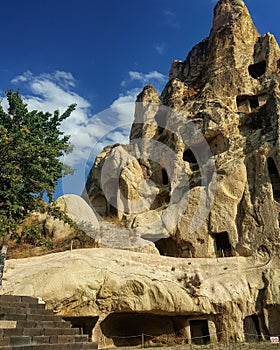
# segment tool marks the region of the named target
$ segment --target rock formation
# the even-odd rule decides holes
[[[147,333],[155,338],[164,334],[180,335],[189,342],[197,336],[214,342],[226,339],[248,340],[249,334],[258,339],[280,334],[279,318],[280,302],[279,238],[280,228],[279,126],[280,114],[280,50],[272,34],[260,36],[242,0],[220,0],[215,7],[213,25],[209,36],[191,50],[185,61],[174,61],[169,74],[169,81],[160,96],[151,85],[146,86],[137,98],[129,145],[108,146],[97,157],[89,175],[83,196],[101,216],[114,216],[128,228],[130,243],[135,239],[145,247],[144,240],[150,245],[150,252],[155,253],[154,244],[160,254],[150,254],[105,248],[67,252],[45,257],[8,261],[3,292],[43,297],[49,307],[65,317],[85,322],[85,318],[91,318],[94,339],[120,345],[122,338]]]
[[[279,158],[279,86],[280,52],[275,39],[271,33],[261,36],[255,27],[243,1],[224,0],[218,2],[214,11],[213,25],[209,36],[191,50],[185,61],[174,61],[169,74],[169,80],[161,95],[150,85],[145,87],[136,102],[135,117],[130,136],[130,144],[105,148],[97,158],[88,178],[84,195],[101,215],[116,215],[129,227],[134,228],[142,237],[155,241],[160,252],[165,255],[184,257],[214,257],[222,255],[237,256],[250,256],[258,251],[277,253],[279,242],[280,179],[278,170]]]

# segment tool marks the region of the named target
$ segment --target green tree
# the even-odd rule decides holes
[[[48,197],[51,204],[53,201],[53,196],[58,180],[62,177],[71,172],[71,168],[64,166],[60,158],[66,153],[71,152],[70,136],[64,135],[60,128],[61,123],[70,116],[76,105],[71,104],[61,116],[57,109],[53,114],[34,110],[30,112],[18,92],[8,91],[6,94],[8,102],[8,110],[7,114],[0,105],[0,236],[4,237],[4,241],[0,261],[0,287],[2,283],[2,276],[7,248],[6,242],[13,231],[14,233],[18,226],[28,215],[31,211],[42,209],[43,203],[42,199],[45,194]]]

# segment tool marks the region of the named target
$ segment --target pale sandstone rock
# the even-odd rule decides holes
[[[2,292],[4,294],[39,296],[46,302],[47,307],[52,309],[60,315],[66,317],[99,316],[101,320],[117,312],[124,315],[129,312],[139,312],[151,315],[181,316],[187,319],[202,314],[216,324],[217,332],[227,329],[228,335],[237,334],[239,340],[244,340],[243,319],[257,310],[256,300],[261,290],[265,291],[263,295],[263,306],[267,316],[263,318],[266,328],[279,331],[279,325],[274,324],[274,312],[270,305],[279,301],[279,270],[270,270],[277,262],[272,262],[267,255],[259,255],[254,258],[234,257],[226,259],[177,259],[141,253],[137,253],[119,250],[95,248],[91,249],[76,250],[39,257],[14,260],[9,260],[6,266]],[[97,329],[101,324],[97,324],[94,334],[98,334]],[[113,330],[117,331],[117,327],[111,324]],[[238,317],[232,318],[233,313]],[[223,312],[219,311],[222,305]]]
[[[97,217],[94,212],[92,208],[86,203],[84,199],[77,195],[71,194],[66,194],[56,199],[56,204],[79,228],[82,231],[86,234],[94,238],[99,230],[99,223]]]

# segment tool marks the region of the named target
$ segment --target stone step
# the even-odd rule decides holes
[[[88,335],[81,335],[79,328],[73,328],[70,322],[65,320],[60,316],[53,313],[53,311],[46,309],[44,304],[38,302],[37,298],[17,296],[0,295],[0,350],[14,349],[23,350],[54,350],[97,349],[99,345],[95,342],[89,342]]]
[[[62,318],[60,316],[52,314],[43,314],[37,313],[39,314],[30,314],[22,312],[16,313],[7,313],[9,312],[2,313],[0,310],[0,320],[12,320],[16,321],[20,320],[35,321],[52,321],[61,322],[62,320]]]
[[[0,295],[0,304],[1,302],[12,303],[27,303],[38,304],[39,299],[37,298],[26,296],[22,296],[4,295]]]
[[[17,327],[22,328],[63,328],[61,329],[67,328],[71,328],[71,323],[68,321],[63,320],[61,321],[55,321],[35,320],[18,320],[17,323]]]
[[[78,350],[82,349],[81,350],[85,349],[86,350],[94,349],[98,349],[98,347],[96,342],[86,342],[88,343],[83,343],[63,344],[46,344],[26,345],[5,346],[0,346],[0,350],[13,350],[11,349],[18,350]]]
[[[11,345],[9,346],[22,345],[26,345],[49,344],[66,344],[79,343],[88,342],[88,335],[67,335],[63,334],[61,335],[48,335],[50,336],[42,335],[36,335],[32,336],[24,335],[11,335],[0,339],[0,346],[6,346]]]
[[[5,307],[0,305],[0,316],[2,313],[19,314],[24,314],[22,313],[33,315],[39,314],[42,315],[54,315],[52,310],[44,309],[39,309],[36,307],[18,307],[14,306],[10,307],[5,306]]]
[[[43,335],[47,336],[58,335],[79,335],[81,331],[77,328],[24,328],[20,328],[16,327],[18,328],[1,329],[0,332],[0,342],[2,338],[3,338],[11,336],[39,336]]]
[[[32,303],[22,302],[21,303],[15,302],[9,302],[1,301],[1,298],[0,300],[0,308],[4,307],[5,308],[14,308],[18,309],[27,308],[35,308],[39,310],[45,310],[45,304]]]

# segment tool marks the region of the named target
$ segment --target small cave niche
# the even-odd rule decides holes
[[[172,238],[170,237],[168,238],[163,238],[155,242],[155,245],[161,255],[165,256],[174,257],[187,258],[191,258],[195,257],[195,251],[194,247],[191,242],[184,241],[179,244]]]
[[[192,343],[196,345],[205,345],[210,343],[210,337],[208,325],[208,321],[203,319],[201,320],[190,320],[189,322],[190,326],[191,338]]]
[[[273,196],[275,201],[280,202],[280,178],[278,170],[276,165],[272,157],[269,157],[267,160],[267,166],[270,178],[273,191]]]
[[[197,163],[197,162],[196,158],[191,149],[187,149],[183,154],[183,160],[189,163],[194,164],[192,163]]]
[[[221,233],[216,233],[213,235],[214,241],[214,245],[215,249],[216,257],[231,257],[233,256],[232,251],[232,247],[230,243],[228,233],[226,232],[219,232]]]
[[[221,134],[219,134],[211,140],[209,142],[209,146],[211,151],[213,155],[217,155],[227,151],[229,148],[229,142],[228,138],[227,138]]]
[[[257,63],[250,65],[248,68],[249,73],[252,78],[256,79],[260,77],[265,74],[267,66],[266,61],[264,60]]]
[[[260,107],[259,96],[255,95],[240,95],[236,97],[236,101],[238,112],[248,114]],[[262,103],[263,105],[263,100]]]
[[[243,320],[243,325],[245,340],[246,342],[261,341],[261,335],[259,321],[258,316],[255,314],[248,316]]]
[[[194,154],[191,149],[188,149],[184,151],[183,155],[183,159],[184,161],[189,163],[192,171],[196,171],[199,170],[199,165],[197,160]]]
[[[160,254],[160,255],[172,257],[180,257],[180,250],[175,240],[170,237],[168,238],[163,238],[155,242],[155,245],[158,250]]]
[[[167,173],[166,169],[162,168],[162,184],[164,185],[168,185],[169,183],[168,173]]]
[[[145,313],[128,312],[124,313],[113,313],[107,316],[104,321],[102,321],[100,325],[103,335],[108,338],[111,338],[115,346],[136,346],[141,345],[143,341],[150,343],[166,343],[167,338],[176,342],[176,338],[181,334],[180,330],[184,329],[186,322],[182,317],[174,316],[160,315]]]
[[[106,197],[100,194],[101,195],[97,195],[92,201],[92,205],[96,211],[96,212],[102,216],[106,216],[107,214],[107,202]]]
[[[80,330],[80,334],[87,334],[89,337],[89,341],[93,340],[92,339],[92,333],[95,326],[97,322],[99,317],[98,316],[94,317],[89,316],[87,317],[63,317],[64,320],[70,322],[72,327],[79,328]]]

